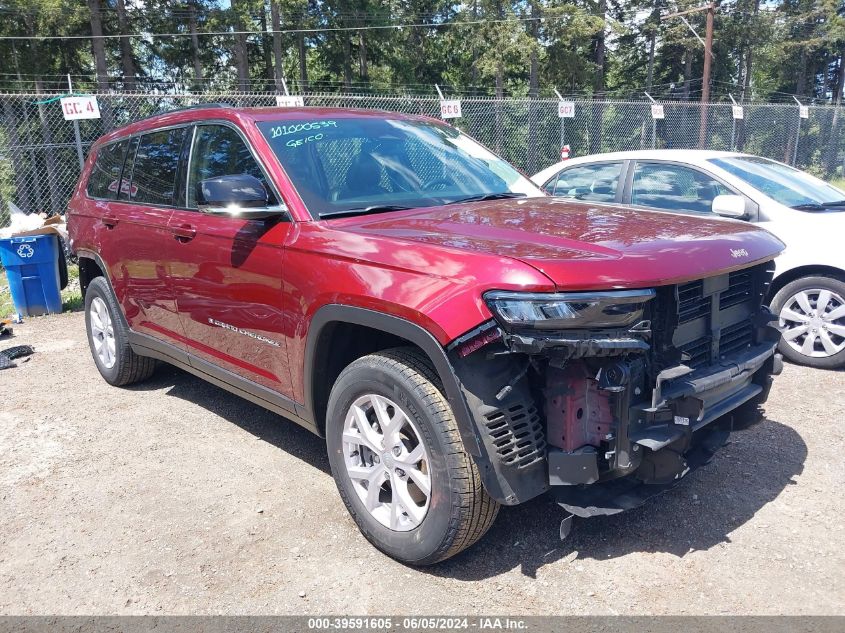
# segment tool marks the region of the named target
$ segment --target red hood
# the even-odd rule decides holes
[[[713,275],[774,258],[784,247],[783,243],[767,231],[746,222],[702,218],[677,214],[599,206],[550,198],[533,198],[447,206],[336,221],[335,228],[358,233],[514,258],[530,265],[547,275],[560,290],[568,290],[665,285]]]

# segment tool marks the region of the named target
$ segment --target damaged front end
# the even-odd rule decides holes
[[[451,344],[449,356],[476,421],[487,458],[485,482],[491,494],[505,504],[521,503],[551,488],[560,504],[572,514],[584,517],[623,511],[676,484],[687,473],[706,462],[726,440],[733,424],[731,413],[746,402],[760,403],[767,398],[772,376],[780,372],[780,357],[774,353],[779,334],[773,324],[775,317],[761,304],[772,275],[770,263],[684,284],[644,290],[550,294],[488,293],[485,298],[496,318]]]

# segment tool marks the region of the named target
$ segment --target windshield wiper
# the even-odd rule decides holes
[[[445,203],[446,204],[456,204],[470,202],[495,200],[500,199],[505,199],[526,197],[526,193],[504,192],[498,193],[490,193],[477,195],[455,200]]]
[[[790,208],[797,210],[810,211],[823,211],[827,208],[821,204],[817,203],[803,203],[795,205]]]
[[[403,206],[401,205],[373,205],[368,207],[360,208],[346,209],[334,211],[322,212],[318,214],[320,218],[338,217],[359,215],[411,209],[416,207]]]
[[[810,202],[792,206],[791,208],[798,210],[815,211],[823,211],[832,208],[845,207],[845,199],[841,200],[837,200],[824,202]]]

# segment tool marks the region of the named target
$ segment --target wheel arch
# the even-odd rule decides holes
[[[111,288],[111,282],[106,273],[106,268],[100,257],[95,253],[85,250],[78,250],[77,254],[79,262],[79,276],[81,291],[83,298],[91,281],[95,278],[101,276],[105,277]]]
[[[480,455],[479,445],[473,422],[457,378],[443,348],[435,337],[424,328],[403,318],[359,307],[336,304],[321,306],[311,320],[306,340],[304,370],[304,383],[305,417],[313,420],[321,435],[325,433],[325,416],[329,393],[338,375],[350,362],[366,354],[399,346],[411,345],[421,350],[431,363],[442,382],[447,399],[454,413],[467,452],[476,456]]]
[[[845,282],[845,270],[831,266],[821,265],[807,265],[790,269],[775,277],[770,286],[766,299],[770,305],[777,293],[788,284],[803,277],[818,276],[832,277],[841,281]]]

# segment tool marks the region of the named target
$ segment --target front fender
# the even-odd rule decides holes
[[[304,367],[304,389],[305,403],[300,414],[303,418],[316,422],[316,399],[318,372],[316,367],[318,342],[324,329],[333,323],[349,323],[375,329],[406,340],[420,348],[427,356],[441,379],[446,397],[452,409],[465,449],[473,458],[480,471],[483,483],[488,494],[499,502],[510,505],[524,501],[545,489],[543,484],[531,486],[530,492],[524,490],[521,481],[523,473],[512,473],[517,479],[510,480],[503,471],[495,454],[491,454],[480,426],[481,421],[472,412],[468,404],[466,395],[467,391],[447,352],[434,336],[424,328],[403,318],[359,307],[329,303],[318,310],[311,321],[307,334]]]

